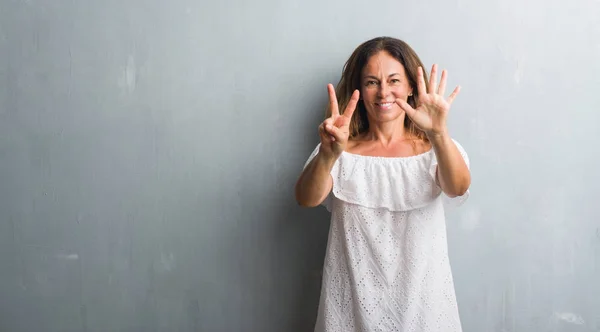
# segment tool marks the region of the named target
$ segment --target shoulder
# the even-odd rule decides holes
[[[360,146],[361,142],[356,140],[349,140],[345,149],[344,152],[351,153],[357,153],[358,147]]]
[[[345,152],[358,155],[376,157],[401,158],[411,157],[421,155],[431,151],[432,145],[427,141],[420,139],[409,139],[401,141],[387,147],[384,147],[376,141],[360,139],[356,139],[352,140],[349,140]]]

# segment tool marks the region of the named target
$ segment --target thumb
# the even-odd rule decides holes
[[[396,100],[396,104],[398,104],[401,109],[405,111],[410,118],[411,118],[416,114],[416,110],[409,104],[407,102],[400,98],[397,98]]]

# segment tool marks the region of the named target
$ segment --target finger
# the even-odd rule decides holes
[[[329,126],[335,126],[335,121],[333,117],[332,117],[325,119],[323,123],[323,127],[325,131],[326,132],[327,132],[326,128]]]
[[[398,104],[400,108],[404,110],[410,118],[412,118],[416,112],[412,106],[402,99],[401,98],[397,98],[399,99],[396,99],[396,103]]]
[[[424,96],[427,94],[426,87],[424,79],[423,68],[419,66],[418,68],[418,72],[417,85],[419,96]]]
[[[329,125],[333,125],[335,124],[335,120],[331,117],[329,118],[328,118],[323,121],[323,125],[325,126]]]
[[[353,114],[355,110],[359,99],[359,94],[360,96],[359,90],[355,90],[352,95],[350,100],[343,114],[346,118],[351,119]]]
[[[447,99],[447,101],[449,104],[453,104],[452,103],[459,93],[461,89],[461,87],[459,86],[457,86],[452,93]]]
[[[326,128],[326,123],[324,122],[320,125],[319,126],[319,135],[322,139],[324,141],[335,141],[335,138],[330,134],[326,131],[325,126]]]
[[[430,79],[429,92],[432,93],[436,93],[437,87],[437,64],[433,64],[432,69],[430,75]]]
[[[329,102],[332,116],[336,117],[339,116],[339,111],[337,98],[335,92],[335,90],[332,84],[328,84]]]
[[[338,141],[343,141],[345,136],[343,132],[340,128],[336,127],[333,125],[326,125],[325,127],[326,131],[329,135],[333,136],[333,140]]]
[[[445,93],[446,84],[447,78],[447,71],[444,69],[442,72],[441,77],[440,84],[438,88],[438,94],[443,97]]]
[[[325,133],[325,124],[323,123],[321,123],[318,128],[319,135],[323,137],[324,137]]]

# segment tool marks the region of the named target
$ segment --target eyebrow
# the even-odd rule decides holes
[[[363,78],[370,78],[378,80],[378,78],[374,76],[370,75],[368,75]],[[389,78],[396,75],[401,75],[398,73],[394,73],[389,75],[388,74],[388,78]]]

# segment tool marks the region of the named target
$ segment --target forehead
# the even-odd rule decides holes
[[[381,75],[386,76],[395,73],[405,76],[404,66],[397,60],[388,53],[384,51],[380,51],[369,58],[361,73],[363,77],[368,75],[379,76]]]

